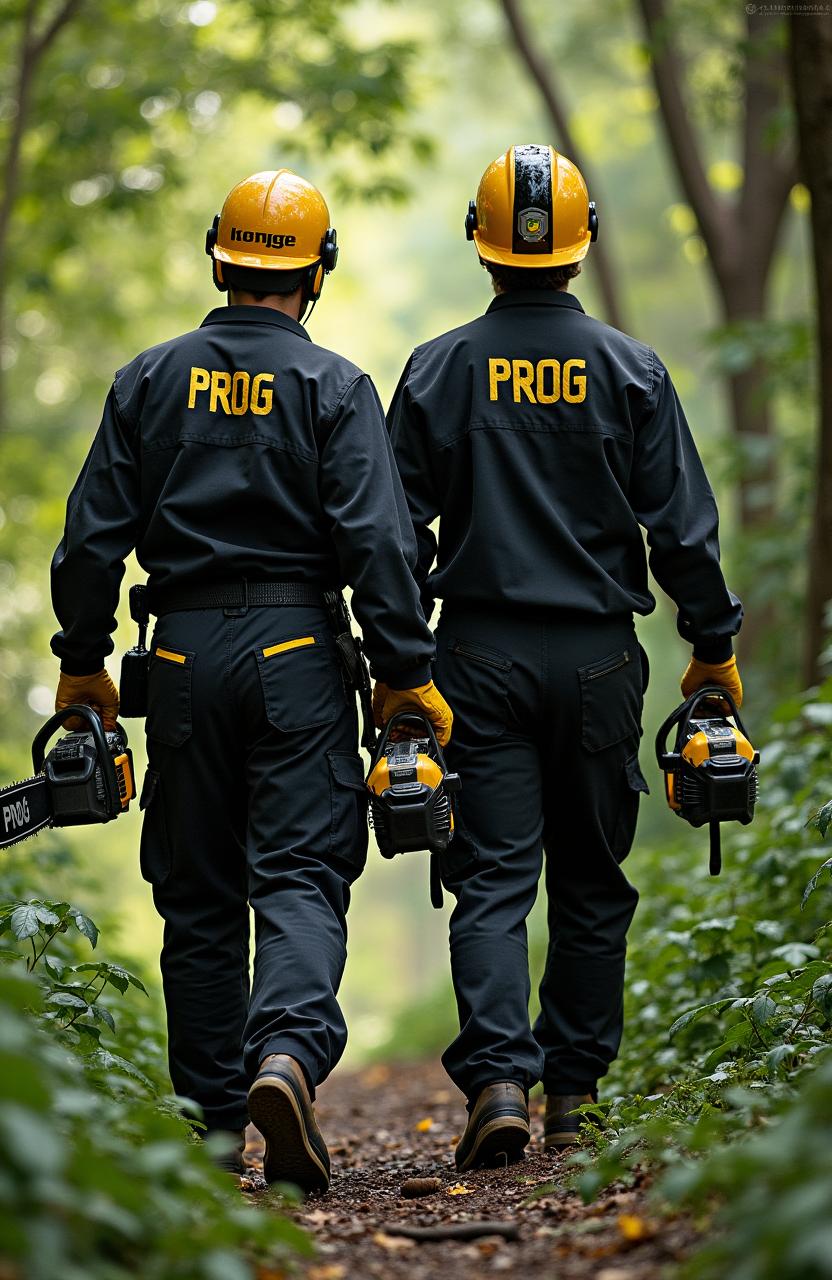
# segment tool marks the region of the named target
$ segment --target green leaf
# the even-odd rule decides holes
[[[63,976],[66,966],[55,957],[47,953],[43,957],[44,964],[59,980]]]
[[[804,890],[801,902],[801,910],[803,910],[810,896],[817,888],[822,875],[824,871],[828,871],[832,879],[832,859],[827,859],[816,871],[807,884]]]
[[[829,827],[832,822],[832,801],[829,801],[818,811],[812,817],[807,825],[813,825],[819,832],[822,837],[826,837]]]
[[[817,979],[812,988],[812,997],[817,1007],[827,1021],[832,1023],[832,972]]]
[[[142,1083],[152,1093],[153,1087],[149,1079],[133,1064],[124,1058],[105,1049],[100,1049],[93,1054],[89,1060],[91,1066],[106,1072],[116,1071],[124,1074]]]
[[[108,1009],[99,1004],[96,1004],[91,1007],[91,1013],[96,1020],[103,1022],[114,1032],[116,1030],[114,1018]]]
[[[11,927],[15,937],[19,940],[24,940],[39,934],[40,926],[37,913],[37,904],[31,903],[16,907],[11,916]]]
[[[668,1035],[671,1039],[681,1030],[697,1021],[708,1012],[721,1010],[733,1003],[733,998],[723,998],[688,1011],[675,1020],[668,1031]]]
[[[750,1015],[754,1023],[758,1026],[764,1026],[777,1011],[777,1005],[773,999],[767,994],[762,994],[755,997],[750,1006]]]
[[[90,942],[92,947],[96,947],[99,935],[99,932],[94,922],[87,916],[83,914],[80,910],[73,908],[70,912],[73,921],[81,934],[87,938]]]
[[[61,991],[49,995],[46,1000],[46,1004],[69,1008],[75,1008],[86,1009],[88,1006],[86,1000],[69,992]]]
[[[91,1023],[79,1019],[72,1024],[72,1030],[81,1034],[98,1042],[101,1034],[100,1029]]]
[[[54,926],[60,924],[60,917],[53,911],[46,906],[38,905],[35,908],[36,916],[40,923],[49,926]]]
[[[790,968],[796,968],[819,956],[819,948],[811,943],[792,942],[776,948],[771,952],[774,956],[778,957]]]
[[[796,1057],[797,1052],[794,1045],[780,1044],[770,1049],[766,1055],[766,1063],[769,1073],[773,1075],[785,1064]]]

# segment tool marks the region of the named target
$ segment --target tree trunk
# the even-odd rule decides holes
[[[809,552],[809,579],[807,597],[807,631],[804,655],[804,673],[807,684],[815,684],[821,676],[820,656],[830,632],[825,616],[832,600],[832,178],[832,18],[823,14],[794,14],[790,21],[790,56],[796,106],[802,173],[812,197],[811,221],[817,298],[817,346],[819,362],[819,425],[817,449],[816,484]]]
[[[744,181],[737,201],[726,202],[711,188],[685,97],[685,65],[674,40],[673,22],[664,0],[638,0],[651,50],[651,66],[667,141],[681,187],[692,208],[708,252],[708,263],[725,324],[759,322],[766,318],[766,287],[795,169],[790,145],[776,145],[783,73],[775,19],[747,5],[747,38],[744,44],[744,116],[740,141]],[[731,431],[742,455],[737,490],[740,534],[756,534],[775,520],[777,469],[772,418],[764,392],[764,364],[758,360],[749,368],[726,379]],[[757,608],[745,618],[741,642],[745,656],[754,651],[757,639],[774,620],[771,608]]]
[[[598,189],[572,134],[553,70],[547,66],[529,32],[518,0],[501,0],[504,14],[518,54],[539,91],[550,119],[555,138],[568,156],[582,172],[592,196]],[[601,235],[591,251],[591,260],[597,273],[599,288],[607,322],[616,328],[625,330],[626,326],[617,275],[609,248],[609,231],[602,227]]]
[[[9,275],[8,246],[12,218],[20,184],[21,154],[23,141],[28,124],[34,78],[39,64],[61,30],[73,17],[84,0],[63,0],[39,32],[35,30],[41,0],[27,0],[22,15],[14,96],[14,117],[0,165],[0,307],[0,433],[6,425],[5,377],[2,355],[7,327],[7,303]]]

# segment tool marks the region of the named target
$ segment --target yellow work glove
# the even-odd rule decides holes
[[[73,704],[89,705],[100,717],[105,731],[115,730],[119,708],[119,692],[105,668],[97,673],[83,676],[76,676],[61,672],[56,696],[55,709],[60,711]],[[78,716],[72,716],[65,723],[65,727],[72,731],[79,730],[87,727],[86,723]]]
[[[431,680],[427,684],[411,689],[395,690],[377,681],[373,693],[373,710],[376,726],[381,729],[399,711],[412,710],[422,715],[431,723],[440,746],[444,747],[450,739],[453,720],[453,712]]]
[[[705,685],[719,685],[726,689],[733,697],[737,707],[741,708],[743,696],[743,688],[737,666],[736,658],[733,654],[730,659],[721,663],[706,663],[693,656],[681,680],[681,690],[685,699]]]

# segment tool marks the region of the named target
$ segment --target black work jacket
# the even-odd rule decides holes
[[[718,509],[668,372],[651,349],[586,314],[575,296],[554,291],[515,291],[495,298],[484,316],[417,348],[406,366],[388,414],[388,424],[419,544],[417,573],[427,617],[435,600],[513,609],[527,607],[591,615],[649,614],[654,608],[640,526],[646,528],[650,566],[658,583],[677,604],[679,630],[703,660],[727,660],[742,619],[742,604],[727,590],[719,562]],[[440,516],[438,540],[430,526]]]
[[[147,350],[116,374],[93,445],[68,502],[65,533],[51,564],[53,604],[61,627],[51,644],[65,671],[80,674],[97,671],[113,648],[111,638],[125,558],[134,547],[152,588],[257,581],[299,582],[324,587],[351,585],[354,609],[375,674],[393,684],[414,686],[428,681],[434,642],[423,616],[412,571],[417,556],[414,535],[376,391],[370,379],[348,361],[312,343],[302,325],[274,309],[230,305],[210,312],[199,329]]]

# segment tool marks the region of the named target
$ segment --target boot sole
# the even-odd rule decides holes
[[[464,1163],[457,1165],[460,1172],[466,1171],[478,1165],[493,1167],[520,1162],[524,1157],[525,1149],[530,1140],[530,1128],[521,1118],[498,1117],[483,1125],[477,1135],[471,1152]]]
[[[248,1104],[250,1118],[265,1139],[264,1176],[268,1183],[280,1181],[294,1184],[304,1191],[327,1191],[330,1180],[329,1174],[310,1142],[302,1112],[291,1086],[274,1076],[254,1083],[249,1091]]]

